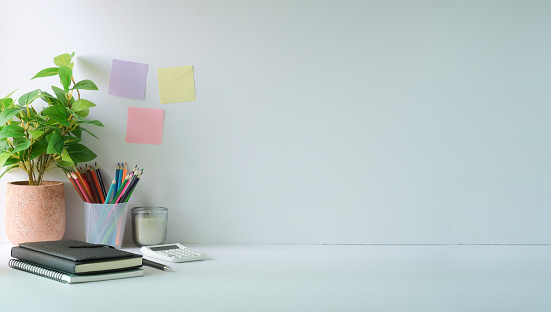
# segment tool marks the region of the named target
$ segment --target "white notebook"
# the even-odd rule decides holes
[[[12,268],[44,277],[64,283],[70,284],[88,282],[109,280],[133,277],[139,277],[144,275],[144,270],[142,268],[120,271],[108,272],[96,274],[77,275],[61,272],[37,265],[33,263],[17,259],[10,259],[8,265]]]

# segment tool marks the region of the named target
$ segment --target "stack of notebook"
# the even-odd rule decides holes
[[[63,241],[47,241],[22,243],[18,246],[12,247],[11,254],[12,258],[9,262],[10,267],[65,283],[77,283],[97,281],[143,276],[142,256],[105,245],[92,244],[76,240],[65,240]]]

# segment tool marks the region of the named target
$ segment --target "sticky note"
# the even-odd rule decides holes
[[[159,90],[160,102],[162,104],[193,101],[196,101],[195,90],[195,84],[194,79],[193,66],[189,65],[188,66],[184,66],[161,68],[157,68]]]
[[[127,124],[126,141],[128,143],[153,144],[161,145],[162,141],[163,126],[164,110],[160,109],[139,108],[129,107],[128,110]]]
[[[114,59],[113,58],[108,94],[138,99],[144,99],[145,95],[146,82],[149,65],[145,64]]]

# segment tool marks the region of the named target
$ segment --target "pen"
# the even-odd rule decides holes
[[[160,263],[154,262],[144,258],[142,258],[142,264],[146,266],[147,266],[161,270],[166,271],[171,271],[171,269],[170,267]]]

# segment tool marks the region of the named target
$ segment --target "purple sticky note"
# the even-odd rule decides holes
[[[145,64],[113,59],[110,80],[108,94],[139,99],[144,99],[147,76],[149,65]]]

